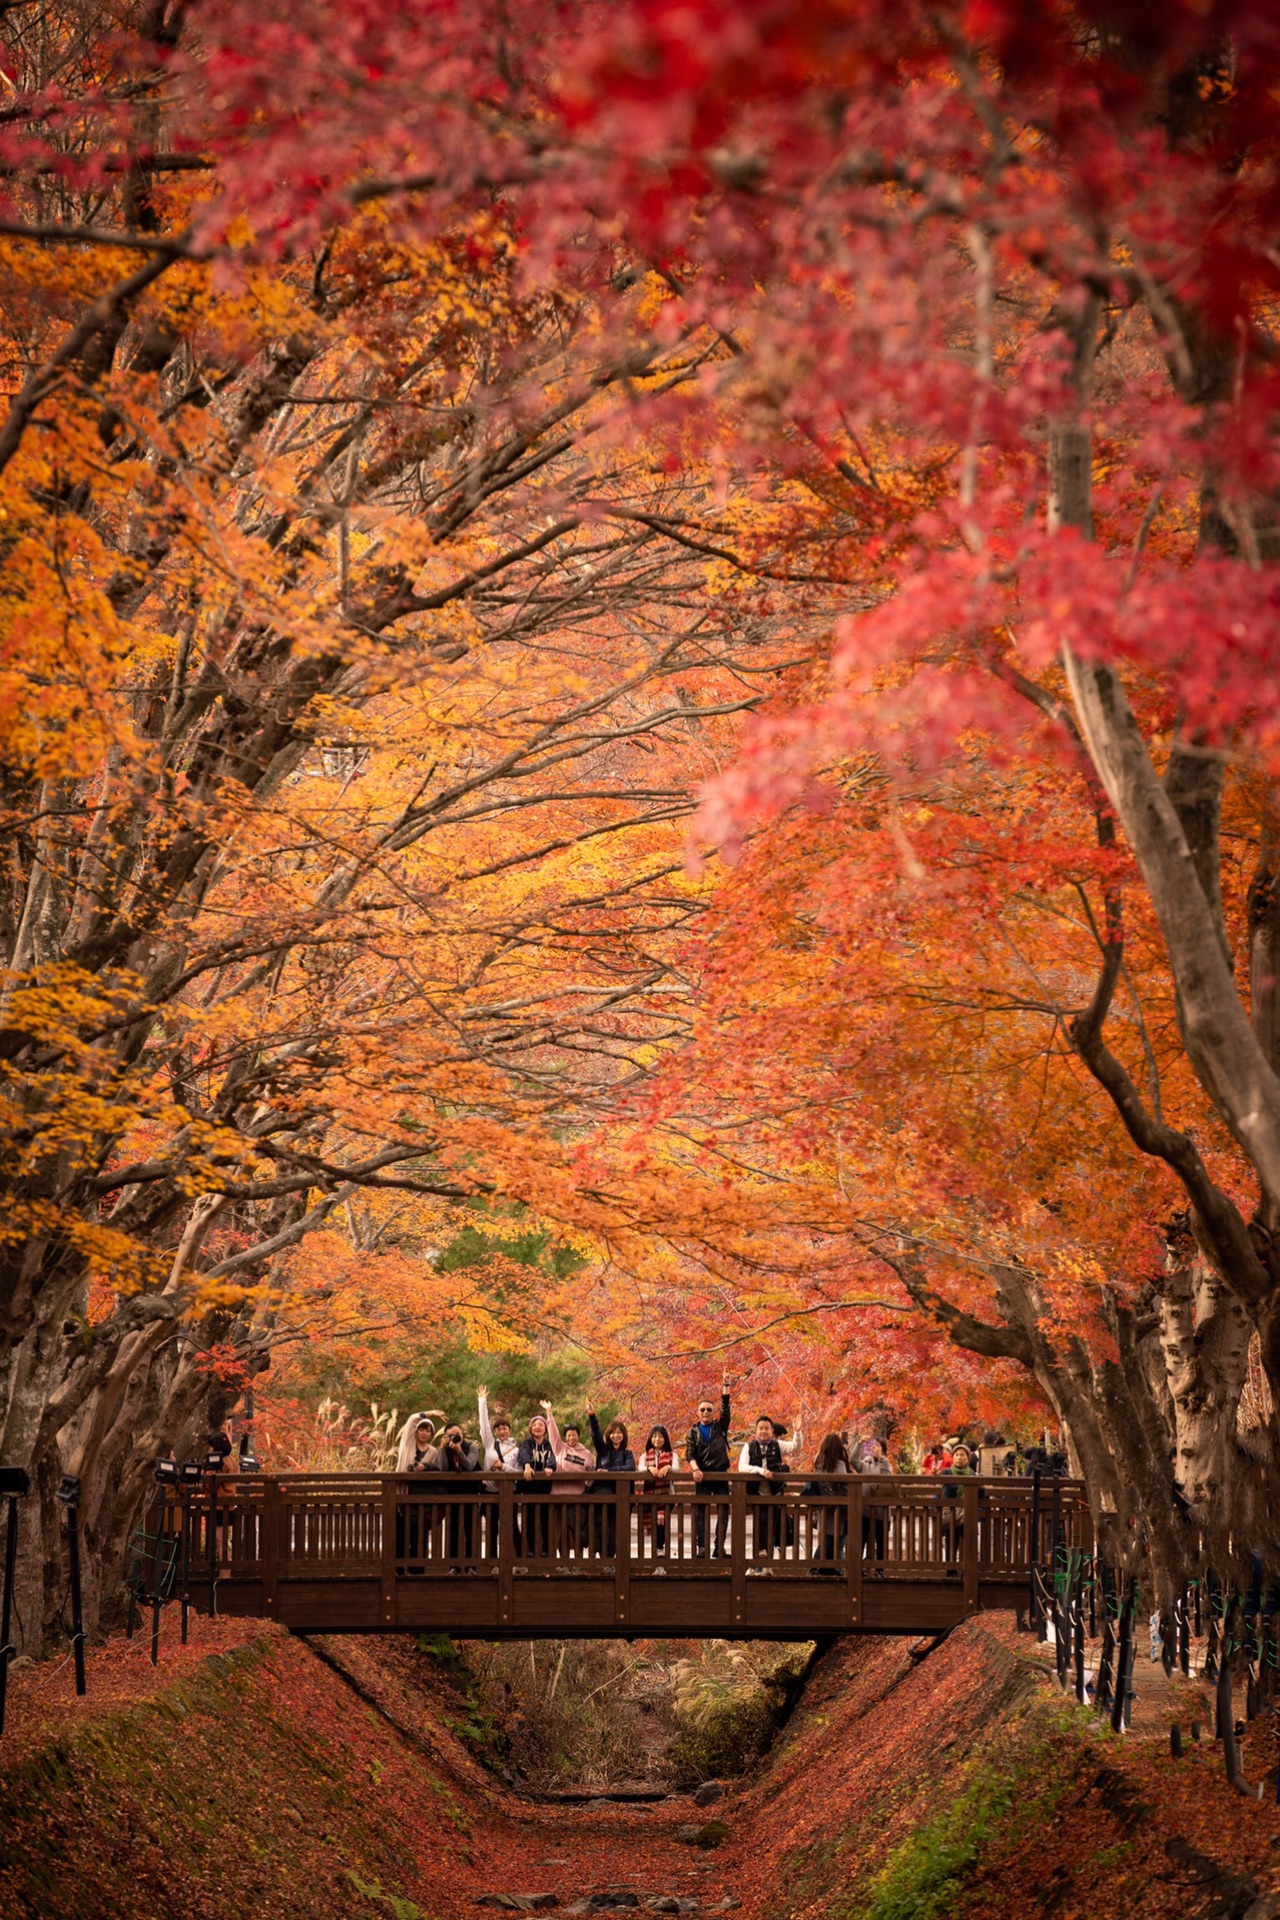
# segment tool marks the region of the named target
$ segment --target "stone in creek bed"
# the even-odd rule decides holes
[[[490,1893],[478,1897],[476,1904],[508,1911],[529,1912],[558,1907],[561,1903],[556,1893],[533,1894]]]
[[[713,1779],[703,1783],[692,1796],[694,1805],[700,1808],[710,1806],[722,1798],[725,1790],[721,1782]]]
[[[620,1909],[637,1909],[640,1905],[639,1895],[633,1890],[629,1889],[602,1890],[590,1896],[588,1902],[588,1909],[592,1911],[610,1911]]]
[[[701,1825],[690,1823],[682,1823],[676,1827],[674,1837],[677,1842],[709,1850],[718,1846],[729,1836],[729,1829],[723,1821],[713,1820]]]

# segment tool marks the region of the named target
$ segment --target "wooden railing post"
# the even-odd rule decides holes
[[[616,1528],[614,1620],[616,1625],[626,1628],[630,1622],[631,1526],[633,1495],[632,1482],[629,1476],[619,1475],[614,1492],[615,1530]]]
[[[261,1571],[264,1613],[268,1619],[277,1619],[279,1612],[278,1582],[279,1576],[279,1563],[283,1545],[281,1522],[282,1497],[280,1483],[274,1476],[264,1483],[261,1550]]]
[[[745,1604],[747,1490],[745,1480],[736,1474],[729,1480],[728,1522],[731,1581],[731,1621],[736,1628],[746,1623],[746,1608]],[[708,1547],[711,1551],[711,1538],[709,1529]],[[716,1497],[713,1496],[710,1505],[716,1505]]]
[[[847,1601],[847,1625],[852,1628],[860,1627],[862,1618],[863,1578],[863,1486],[860,1478],[856,1477],[851,1480],[848,1503],[848,1533],[846,1543]]]
[[[962,1486],[964,1541],[963,1568],[964,1603],[966,1615],[977,1612],[979,1603],[979,1483],[973,1479],[967,1479]]]
[[[393,1475],[384,1476],[382,1484],[381,1573],[383,1626],[394,1627],[396,1620],[396,1560],[397,1482]]]
[[[515,1481],[513,1475],[504,1471],[497,1480],[498,1514],[498,1534],[497,1557],[499,1589],[498,1596],[499,1624],[511,1626],[513,1619],[513,1570],[515,1562]]]

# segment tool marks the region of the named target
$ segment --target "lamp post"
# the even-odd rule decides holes
[[[79,1477],[67,1474],[63,1476],[55,1497],[64,1508],[67,1519],[70,1583],[72,1611],[72,1643],[74,1659],[76,1694],[83,1697],[86,1693],[80,1550],[78,1511],[81,1483]]]
[[[14,1652],[10,1637],[16,1569],[20,1499],[30,1492],[30,1475],[22,1468],[0,1468],[0,1494],[7,1499],[7,1525],[2,1604],[0,1608],[0,1734],[4,1729],[9,1664]]]

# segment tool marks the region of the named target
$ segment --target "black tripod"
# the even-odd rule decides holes
[[[17,1557],[19,1518],[19,1500],[30,1492],[30,1475],[22,1468],[0,1468],[0,1495],[7,1498],[7,1524],[2,1606],[0,1610],[0,1734],[4,1727],[9,1663],[16,1651],[11,1643],[11,1630]]]

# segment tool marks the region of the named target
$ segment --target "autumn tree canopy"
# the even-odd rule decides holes
[[[278,1341],[359,1324],[370,1287],[416,1327],[468,1324],[482,1345],[554,1325],[639,1398],[692,1383],[712,1346],[833,1415],[930,1381],[928,1410],[1053,1407],[1121,1544],[1144,1540],[1172,1582],[1197,1554],[1187,1501],[1222,1565],[1265,1535],[1280,1365],[1280,1083],[1275,682],[1276,96],[1280,26],[1260,0],[1061,4],[564,6],[196,4],[10,7],[3,17],[0,216],[4,957],[0,1455],[51,1482],[74,1461],[100,1552],[119,1552],[151,1456],[199,1427],[226,1353],[248,1378]],[[487,1262],[463,1290],[432,1252],[483,1207],[515,1208],[574,1240],[591,1276],[559,1292]]]

